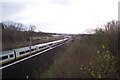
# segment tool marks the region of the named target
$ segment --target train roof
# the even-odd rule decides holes
[[[34,46],[31,46],[31,48],[36,48],[35,44]]]
[[[35,45],[36,46],[43,46],[49,44],[47,43],[44,43]]]
[[[64,40],[62,38],[61,40],[53,41],[53,43],[59,42]]]
[[[62,41],[63,39],[55,41],[45,43],[34,45],[37,46],[42,46],[47,45],[51,43],[54,43]]]
[[[29,49],[29,45],[28,47],[24,47],[15,49],[12,50],[19,51],[24,50],[28,50]]]
[[[15,51],[11,50],[6,51],[0,52],[0,56],[10,54],[8,53],[13,53]]]

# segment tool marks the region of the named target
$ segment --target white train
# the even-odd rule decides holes
[[[8,51],[0,52],[0,65],[7,64],[10,62],[23,58],[34,54],[37,52],[39,52],[53,47],[63,43],[67,41],[68,39],[69,38],[65,38],[65,39],[54,41],[46,43],[36,45],[29,47],[31,46],[16,49],[13,49]]]

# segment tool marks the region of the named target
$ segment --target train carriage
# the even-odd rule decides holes
[[[33,53],[37,52],[37,46],[31,46],[31,54],[35,54]]]
[[[24,48],[12,49],[14,50],[16,55],[16,59],[17,59],[30,55],[30,48],[28,47],[22,47]]]
[[[9,50],[9,51],[0,52],[0,64],[5,64],[14,60],[15,59],[15,55],[13,50]]]
[[[49,47],[48,43],[44,43],[42,44],[34,45],[36,46],[38,51],[42,51],[49,48]]]
[[[63,40],[58,40],[53,42],[54,46],[56,46],[60,44],[60,42],[61,44]]]

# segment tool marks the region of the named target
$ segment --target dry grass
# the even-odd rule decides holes
[[[117,54],[118,48],[117,44],[118,46],[117,38],[118,40],[117,33],[120,33],[115,29],[118,28],[118,24],[113,22],[111,22],[109,26],[110,26],[113,28],[109,28],[105,30],[99,29],[97,29],[95,34],[93,36],[80,38],[81,39],[75,39],[75,40],[71,46],[66,48],[66,51],[62,53],[62,55],[57,59],[55,59],[54,64],[50,66],[50,68],[46,72],[41,75],[42,78],[114,78],[118,77],[118,73],[117,72],[118,66],[116,64],[117,60],[116,56],[118,53]],[[106,25],[105,28],[108,27],[108,25]]]
[[[83,41],[81,40],[77,40],[71,45],[73,46],[69,47],[68,48],[59,58],[55,60],[54,65],[52,65],[48,71],[41,76],[42,77],[46,77],[57,78],[61,78],[59,77],[64,78],[86,78],[91,77],[88,73],[90,72],[88,71],[87,70],[88,68],[89,70],[90,65],[89,63],[95,59],[95,54],[94,54],[96,49],[91,45],[92,46],[88,45],[85,45],[87,44]],[[84,70],[82,69],[81,68],[82,64],[83,66],[87,66],[86,70]]]

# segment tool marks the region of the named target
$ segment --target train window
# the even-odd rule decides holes
[[[39,47],[40,50],[42,47]]]
[[[31,49],[31,51],[34,51],[34,49]]]
[[[48,45],[50,46],[54,44],[52,44],[52,43]]]
[[[24,51],[23,51],[18,53],[21,55],[25,53]]]
[[[41,47],[44,48],[44,46]]]
[[[2,56],[2,60],[3,60],[8,58],[8,54],[7,56]]]
[[[9,58],[13,57],[13,54],[8,55],[11,57]]]
[[[26,52],[27,53],[31,51],[29,50],[28,50],[24,52]]]

